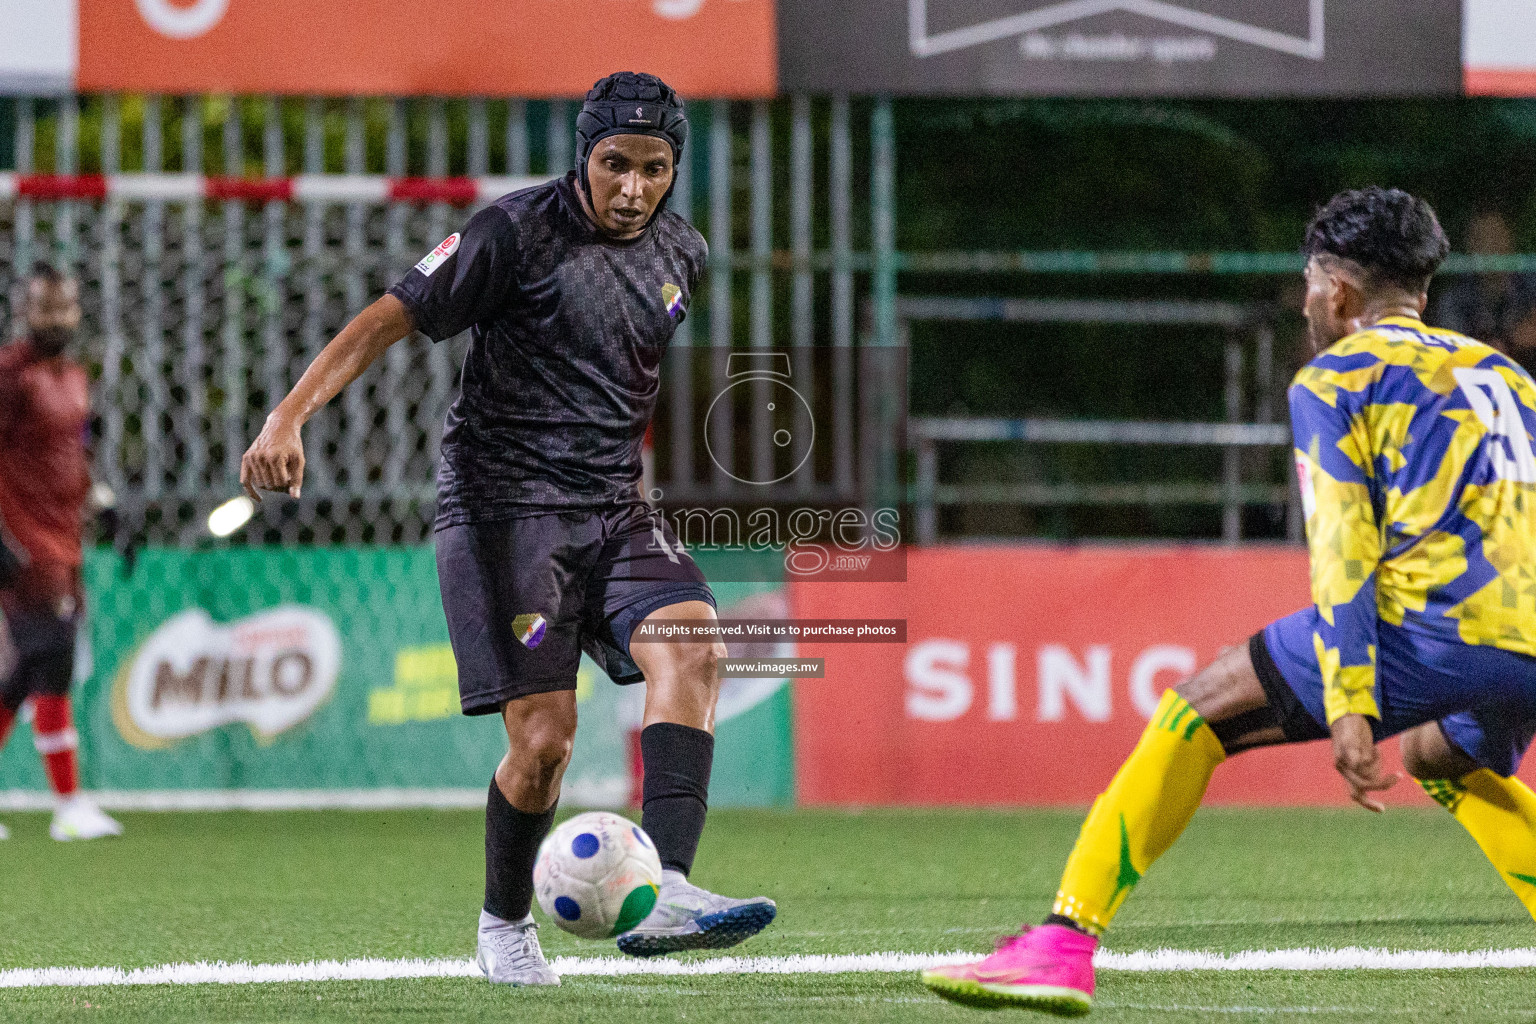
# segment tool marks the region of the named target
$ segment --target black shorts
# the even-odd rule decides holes
[[[633,627],[658,608],[685,601],[716,602],[701,571],[677,541],[665,518],[638,503],[590,510],[543,512],[501,521],[450,526],[436,533],[436,555],[441,594],[458,671],[461,706],[466,715],[495,713],[507,701],[530,694],[575,689],[581,653],[585,651],[618,684],[636,683],[644,678],[627,651]]]
[[[77,628],[80,620],[83,591],[79,566],[35,559],[27,564],[8,588],[0,591],[0,608],[5,609],[0,628],[6,630],[14,658],[8,675],[0,678],[0,705],[15,713],[30,696],[67,696],[73,679]]]

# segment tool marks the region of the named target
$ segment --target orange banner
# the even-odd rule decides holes
[[[211,92],[325,95],[391,95],[580,97],[602,76],[617,70],[640,70],[658,74],[685,97],[768,97],[776,91],[776,41],[774,0],[441,0],[431,3],[371,0],[319,4],[313,0],[80,0],[78,87],[83,91]]]
[[[908,555],[908,583],[791,584],[792,615],[802,618],[906,618],[906,645],[877,646],[801,643],[798,656],[825,658],[825,678],[798,681],[794,695],[798,798],[807,804],[1087,804],[1103,789],[1136,742],[1162,691],[1272,621],[1309,602],[1307,556],[1297,548],[914,548]],[[1280,804],[1348,803],[1326,742],[1243,753],[1218,768],[1207,798],[1216,803]],[[1392,802],[1429,802],[1407,779],[1384,796]],[[1387,745],[1390,768],[1398,764],[1395,740]]]

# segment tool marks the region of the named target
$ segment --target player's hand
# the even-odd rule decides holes
[[[300,497],[305,460],[299,426],[270,415],[261,432],[242,458],[240,479],[246,493],[255,501],[261,501],[260,490],[285,491],[293,498]]]
[[[1362,714],[1347,714],[1336,720],[1331,727],[1335,766],[1349,787],[1351,799],[1366,809],[1379,813],[1385,811],[1385,805],[1369,794],[1389,789],[1397,783],[1400,777],[1397,773],[1383,774],[1369,719]]]

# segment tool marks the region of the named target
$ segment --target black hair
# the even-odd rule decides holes
[[[1370,284],[1391,284],[1417,292],[1423,290],[1450,250],[1449,242],[1432,208],[1427,202],[1399,189],[1373,186],[1339,193],[1317,212],[1307,229],[1302,251],[1309,257],[1328,254],[1357,263],[1371,277]]]
[[[28,276],[28,282],[57,286],[64,284],[70,279],[54,265],[44,260],[38,260],[33,265]]]
[[[674,164],[680,160],[688,137],[688,121],[681,101],[674,90],[655,75],[636,72],[617,72],[597,81],[587,95],[577,121],[576,171],[580,186],[590,199],[587,165],[591,151],[600,139],[619,134],[642,134],[661,138],[668,142],[673,152]],[[665,197],[657,210],[658,215],[666,202]]]

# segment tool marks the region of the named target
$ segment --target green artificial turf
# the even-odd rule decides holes
[[[482,819],[465,812],[126,814],[124,838],[88,844],[54,844],[42,815],[6,815],[15,838],[0,845],[0,967],[139,966],[198,960],[276,962],[363,957],[469,957],[481,894]],[[1452,818],[1437,810],[1394,809],[1383,817],[1350,810],[1204,810],[1172,852],[1149,872],[1117,920],[1106,945],[1119,951],[1167,946],[1218,951],[1306,946],[1471,949],[1536,946],[1536,926]],[[694,876],[700,884],[733,895],[768,894],[780,902],[780,918],[739,952],[761,955],[986,950],[994,937],[1045,913],[1081,812],[915,811],[714,811]],[[559,991],[505,990],[467,979],[265,985],[0,990],[0,1021],[458,1021],[509,1018],[526,1021],[962,1020],[978,1014],[933,999],[910,975],[570,978]],[[1126,1021],[1325,1019],[1344,1020],[1536,1020],[1536,978],[1520,971],[1101,974],[1096,1019]],[[613,955],[613,946],[579,941],[546,924],[540,934],[550,955]]]

